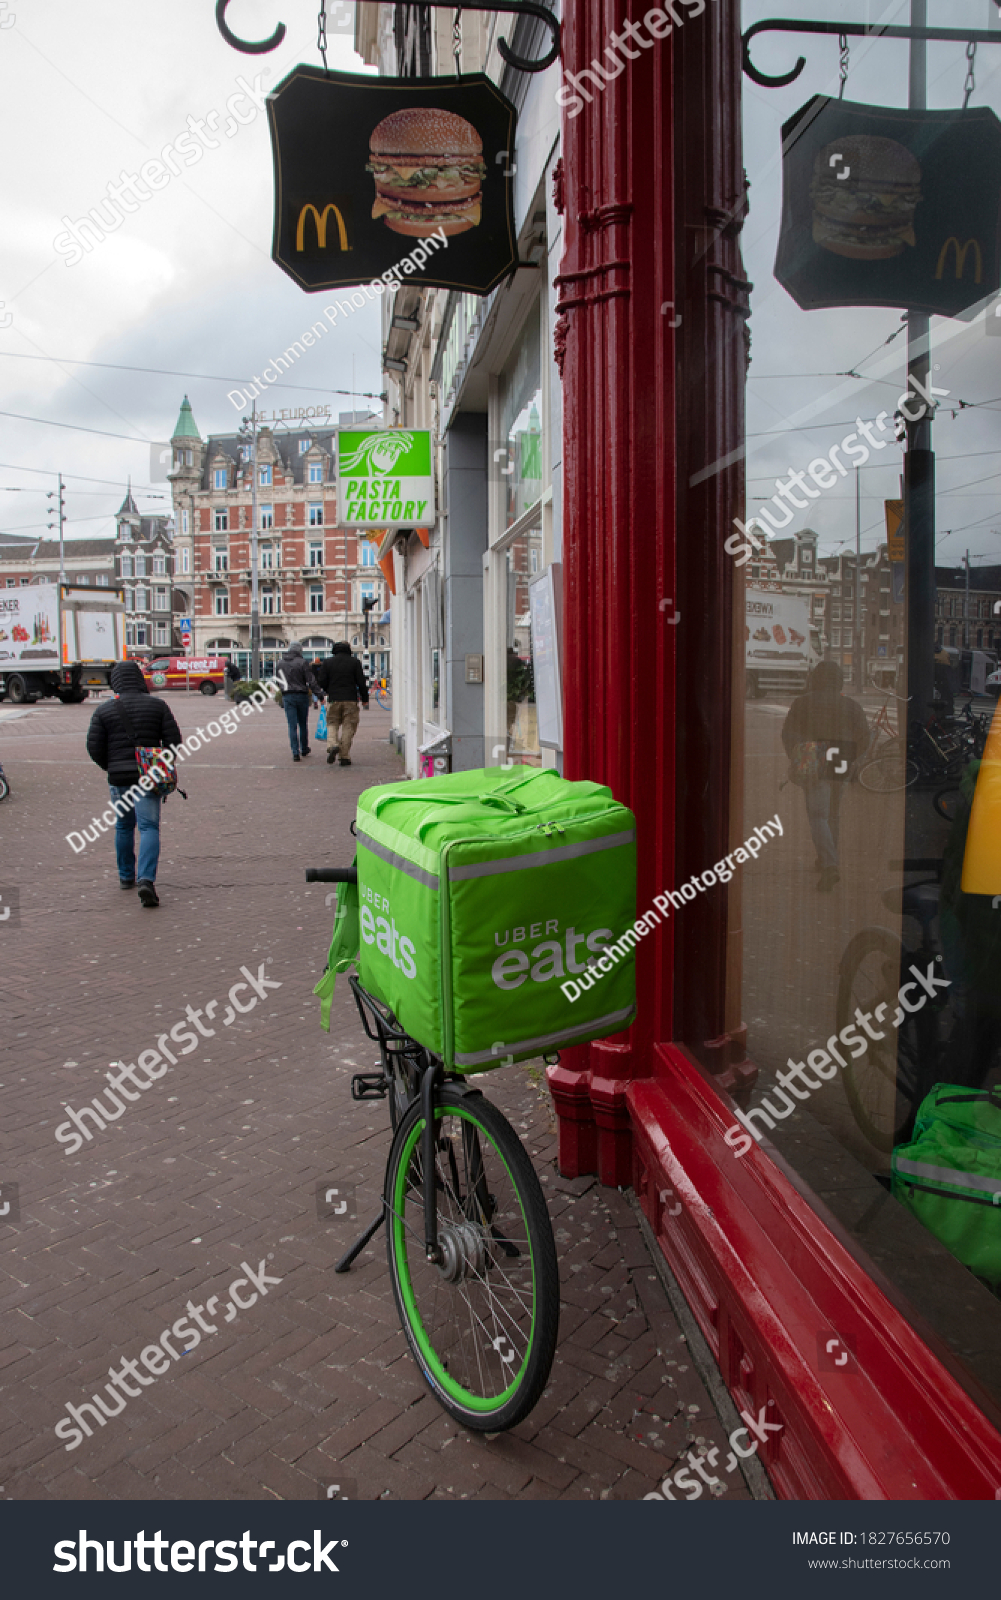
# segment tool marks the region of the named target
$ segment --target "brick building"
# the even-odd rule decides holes
[[[995,565],[969,569],[969,594],[965,568],[936,567],[936,645],[998,651],[1001,646],[1001,578],[1001,566]]]
[[[60,570],[59,541],[0,532],[0,587],[27,586],[32,583],[58,582]],[[116,542],[113,538],[76,539],[64,539],[64,568],[67,582],[109,587],[114,581]]]
[[[174,569],[173,524],[168,517],[143,515],[138,511],[129,485],[125,499],[116,516],[116,539],[108,542],[113,547],[114,583],[126,591],[126,649],[131,656],[143,656],[153,653],[174,652],[180,649],[179,616],[183,608],[183,596],[174,590]]]
[[[333,427],[259,427],[257,442],[258,570],[263,672],[268,676],[291,639],[300,639],[308,658],[328,654],[335,640],[347,638],[355,650],[363,649],[363,599],[375,598],[374,618],[382,617],[386,604],[385,584],[376,562],[376,544],[337,524]],[[252,469],[246,442],[236,433],[200,437],[186,396],[172,438],[174,462],[170,475],[176,519],[177,583],[193,621],[193,649],[233,657],[245,672],[249,669],[251,602]],[[389,630],[370,621],[370,671],[381,675],[389,672]],[[353,413],[337,419],[343,426],[362,420]]]

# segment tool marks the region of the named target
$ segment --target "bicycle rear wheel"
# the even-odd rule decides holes
[[[855,1022],[856,1007],[872,1019],[882,1001],[886,1006],[876,1028],[884,1034],[883,1040],[871,1040],[856,1024],[857,1038],[866,1038],[867,1049],[860,1055],[852,1049],[843,1072],[843,1081],[850,1109],[861,1132],[876,1149],[888,1153],[909,1134],[920,1100],[934,1078],[936,1026],[933,1016],[925,1012],[904,1015],[896,1028],[892,1021],[901,1010],[896,999],[909,955],[904,944],[887,929],[872,927],[861,930],[851,941],[842,959],[836,1012],[838,1033]]]
[[[935,812],[944,820],[950,823],[954,821],[962,799],[961,789],[957,786],[948,785],[937,792],[934,796],[932,802]]]
[[[540,1184],[527,1154],[506,1118],[481,1095],[446,1084],[436,1094],[436,1183],[440,1266],[427,1261],[425,1252],[421,1105],[415,1101],[398,1127],[387,1165],[385,1188],[388,1262],[396,1305],[411,1352],[436,1399],[455,1420],[471,1430],[496,1432],[512,1427],[527,1415],[546,1386],[555,1352],[559,1315],[559,1275],[551,1224]]]
[[[893,792],[911,786],[917,782],[919,775],[919,765],[912,759],[906,757],[901,750],[877,757],[860,769],[859,780],[861,786],[872,792],[881,793]]]

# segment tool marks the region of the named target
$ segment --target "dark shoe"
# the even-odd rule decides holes
[[[837,867],[827,867],[822,870],[817,887],[820,892],[830,892],[840,881],[840,875]]]
[[[352,765],[350,758],[346,758],[342,756],[340,759],[340,765],[343,766]]]
[[[306,756],[311,755],[312,751],[311,747],[306,747],[301,752],[302,756]]]
[[[293,754],[292,758],[294,762],[299,762],[301,758],[299,754]]]
[[[141,904],[146,908],[156,908],[160,903],[153,883],[147,880],[141,880],[138,885],[138,893]]]
[[[120,880],[120,888],[127,891],[136,888],[136,881],[134,880],[124,881],[126,880]]]
[[[328,764],[333,764],[337,758],[338,752],[338,748],[335,746],[327,749],[326,760]]]

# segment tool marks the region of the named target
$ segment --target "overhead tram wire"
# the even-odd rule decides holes
[[[38,361],[46,361],[68,366],[84,366],[99,369],[132,372],[147,375],[166,375],[212,382],[238,383],[245,384],[251,382],[251,378],[243,376],[196,373],[172,369],[159,369],[123,364],[87,361],[82,359],[55,357],[0,350],[0,357]],[[323,386],[304,386],[287,384],[278,381],[269,384],[269,388],[279,388],[306,393],[335,394],[355,398],[372,398],[382,400],[385,396],[368,391],[351,391]]]

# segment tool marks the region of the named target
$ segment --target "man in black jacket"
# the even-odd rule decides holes
[[[360,660],[351,653],[349,643],[340,640],[333,647],[333,655],[315,666],[316,678],[326,693],[328,702],[327,731],[327,764],[333,764],[339,752],[342,766],[349,765],[351,744],[359,722],[359,697],[363,708],[368,709],[368,686]]]
[[[162,747],[181,744],[182,736],[172,712],[164,701],[150,694],[138,663],[128,660],[113,668],[109,682],[117,698],[98,707],[93,716],[87,738],[87,750],[92,760],[107,773],[113,807],[118,817],[115,830],[116,853],[121,889],[137,888],[141,905],[151,908],[160,904],[154,885],[160,848],[160,797],[150,794],[138,799],[125,793],[139,783],[140,775],[135,755],[136,747]],[[137,881],[134,833],[139,824],[139,856]]]
[[[311,752],[308,740],[308,715],[311,691],[319,693],[319,686],[313,672],[312,665],[304,660],[301,642],[293,640],[289,645],[287,654],[280,660],[279,667],[287,685],[283,688],[283,704],[286,714],[293,761],[299,762],[301,756],[308,756]]]

